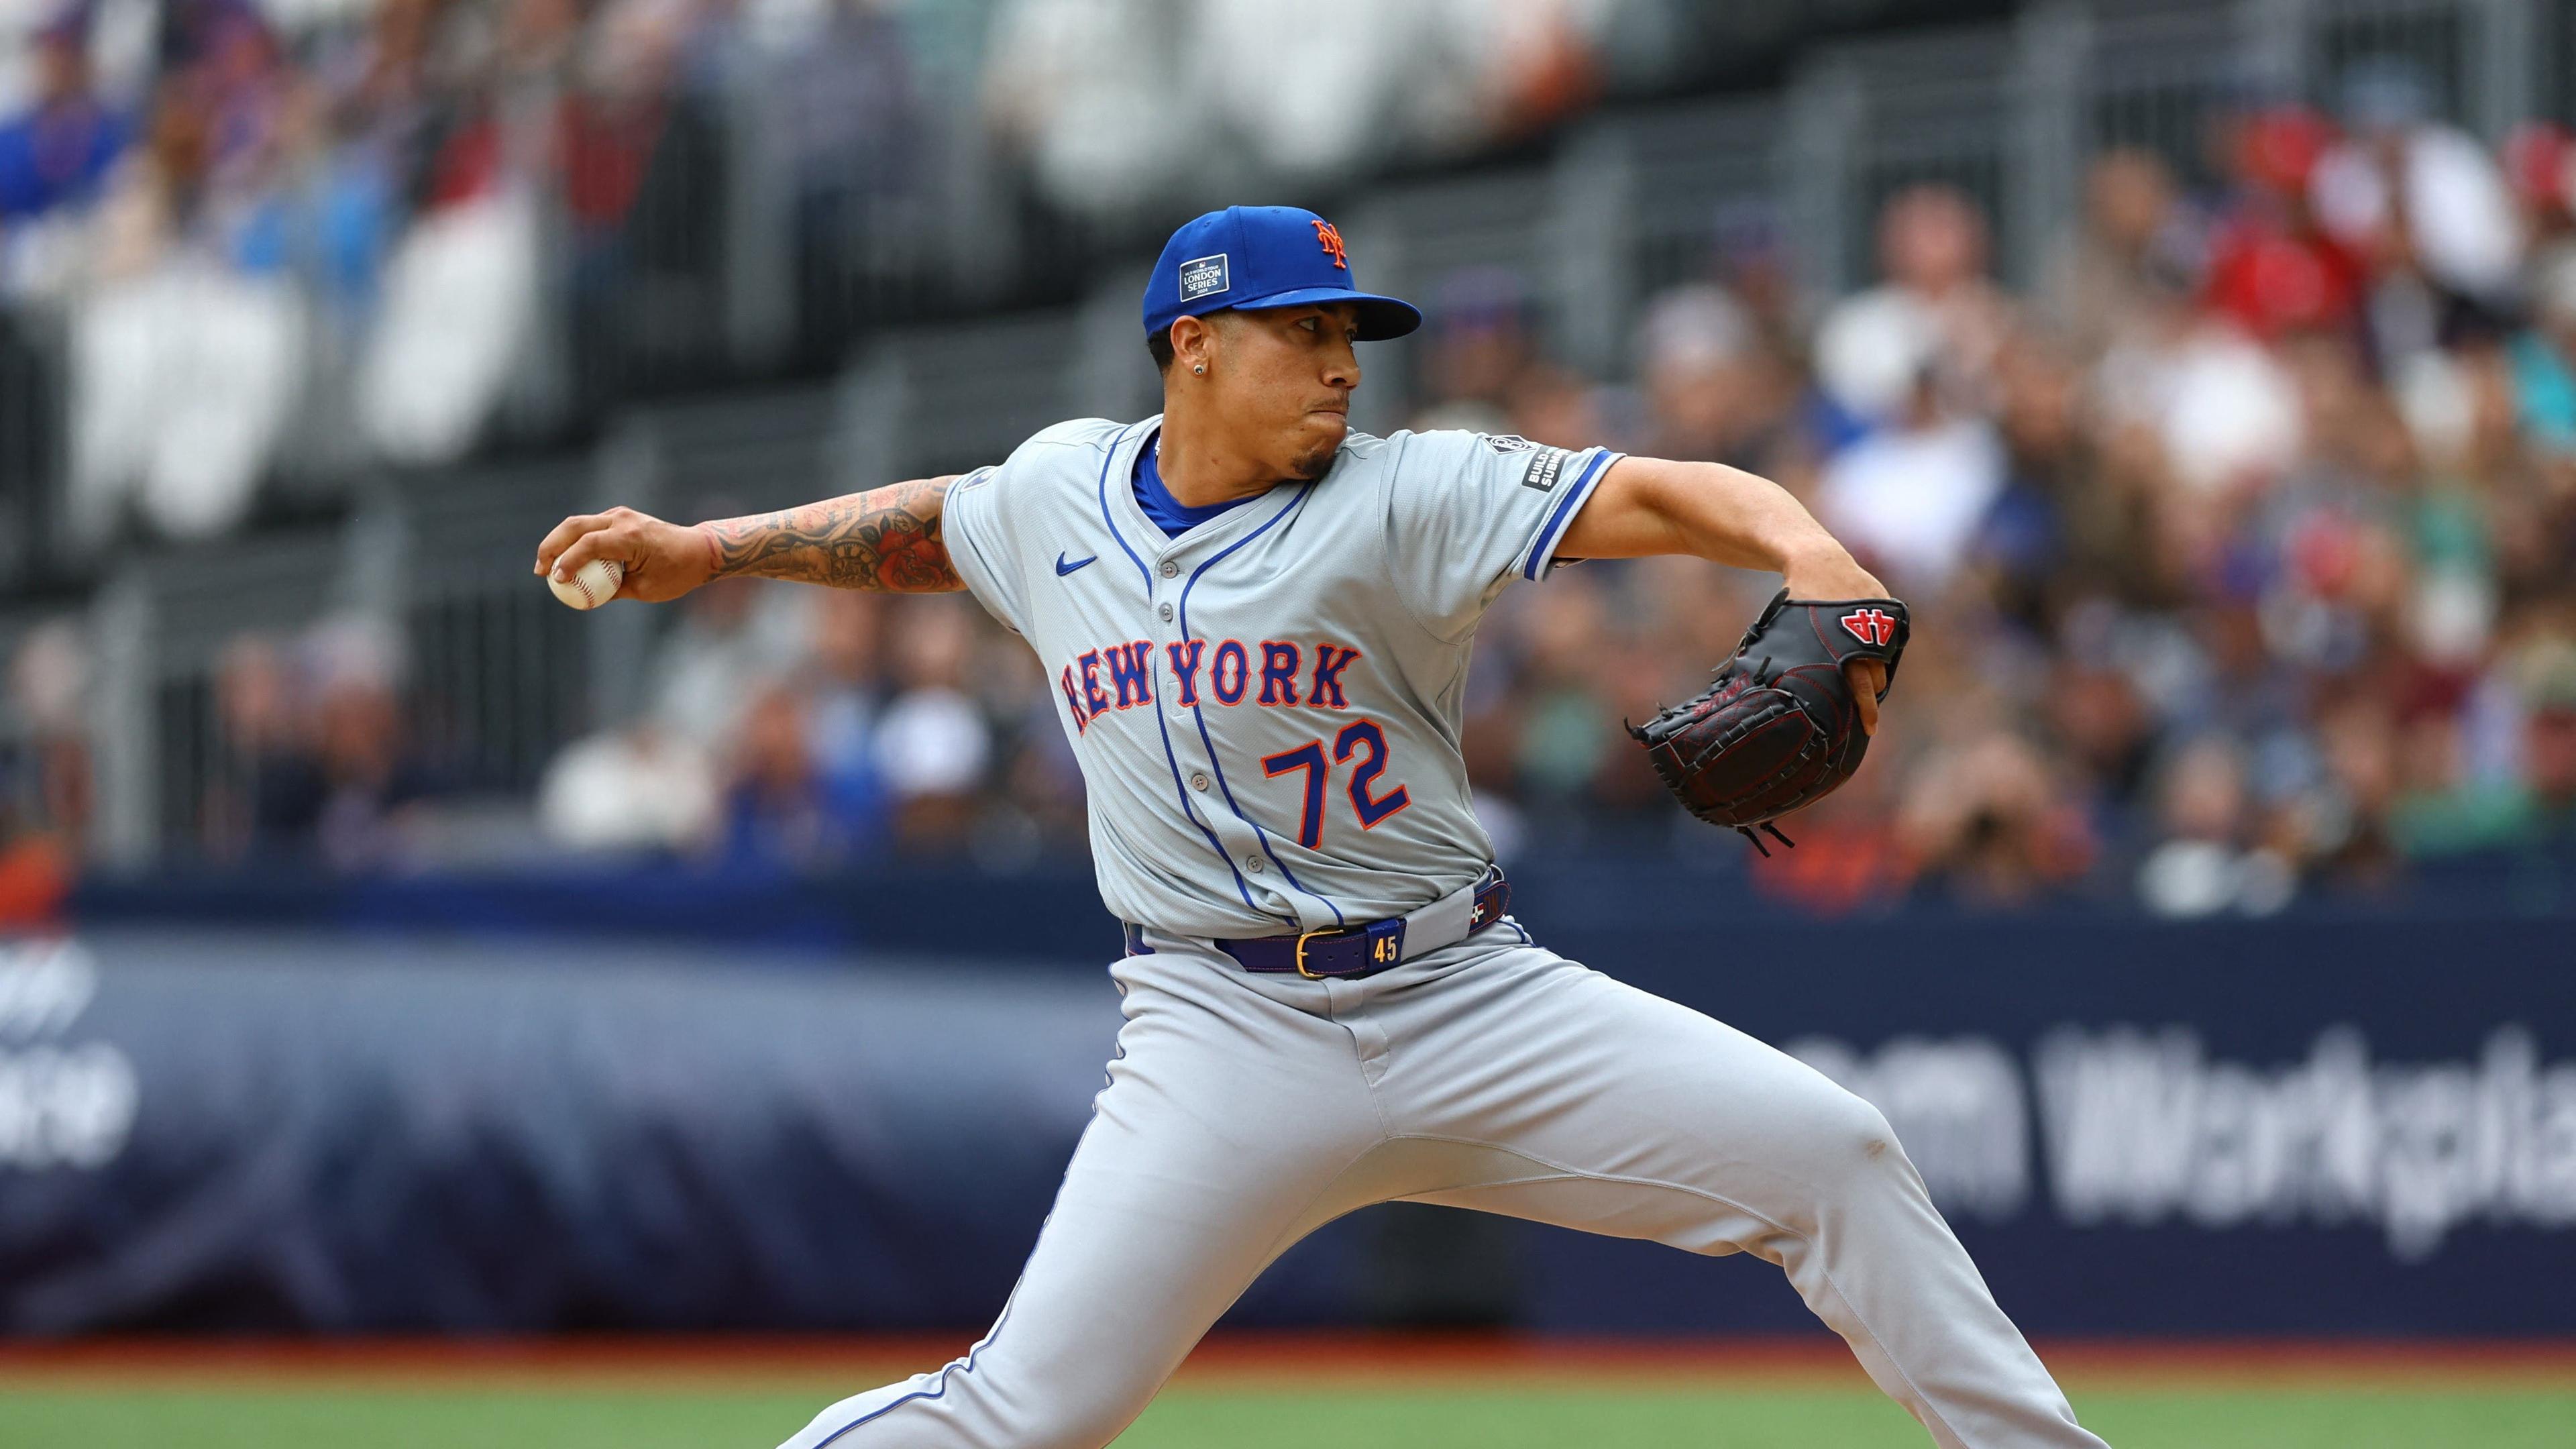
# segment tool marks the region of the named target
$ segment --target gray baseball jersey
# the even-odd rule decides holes
[[[1026,638],[1056,684],[1056,708],[1087,780],[1091,842],[1104,902],[1123,920],[1201,936],[1241,937],[1344,926],[1405,913],[1472,882],[1491,860],[1460,756],[1462,699],[1474,629],[1484,609],[1510,581],[1544,578],[1569,523],[1618,455],[1461,432],[1351,434],[1321,481],[1285,485],[1171,539],[1144,513],[1130,483],[1139,453],[1159,427],[1076,421],[1041,431],[1001,465],[961,478],[946,501],[943,530],[959,573],[993,615]]]
[[[1532,942],[1509,917],[1357,980],[1253,974],[1206,940],[1359,924],[1456,897],[1489,863],[1458,748],[1469,645],[1481,612],[1512,579],[1538,579],[1615,456],[1455,432],[1351,438],[1321,481],[1281,487],[1170,539],[1148,519],[1130,482],[1153,422],[1057,426],[950,490],[944,518],[950,557],[977,596],[1040,654],[1086,779],[1100,886],[1110,910],[1140,927],[1114,972],[1127,1018],[1093,1114],[1021,1280],[989,1335],[949,1366],[847,1398],[818,1415],[782,1449],[1096,1449],[1118,1436],[1226,1306],[1288,1245],[1341,1213],[1391,1199],[1441,1203],[1776,1262],[1873,1377],[1947,1449],[2101,1449],[1991,1297],[1876,1109],[1799,1062],[1711,1019],[1599,975]]]

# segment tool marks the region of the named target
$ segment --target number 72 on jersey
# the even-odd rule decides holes
[[[1379,724],[1362,718],[1343,727],[1332,741],[1329,758],[1321,738],[1262,759],[1266,776],[1274,778],[1303,770],[1305,776],[1297,843],[1307,849],[1320,847],[1329,779],[1335,764],[1352,762],[1357,757],[1345,780],[1344,790],[1361,829],[1370,829],[1410,805],[1409,792],[1400,784],[1380,795],[1377,785],[1387,766],[1387,742]]]

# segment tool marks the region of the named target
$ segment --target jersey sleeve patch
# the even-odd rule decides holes
[[[1562,478],[1565,466],[1572,454],[1563,449],[1542,447],[1535,452],[1521,478],[1521,486],[1544,493],[1552,491]]]
[[[1522,576],[1533,581],[1540,580],[1555,562],[1554,552],[1568,525],[1590,495],[1609,464],[1622,456],[1605,448],[1587,450],[1591,455],[1570,486],[1547,510],[1524,556]]]

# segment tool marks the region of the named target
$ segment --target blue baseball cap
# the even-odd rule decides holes
[[[1422,323],[1419,309],[1399,299],[1356,291],[1338,230],[1316,214],[1296,207],[1234,207],[1204,214],[1178,229],[1163,248],[1143,298],[1143,322],[1148,335],[1161,332],[1180,316],[1200,316],[1226,309],[1255,309],[1319,303],[1356,303],[1361,340],[1384,340],[1409,334]]]

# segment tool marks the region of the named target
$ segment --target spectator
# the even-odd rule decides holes
[[[1927,371],[1946,408],[1977,408],[1987,402],[1989,371],[2008,331],[2011,307],[1987,276],[1987,227],[1968,197],[1945,185],[1921,184],[1899,192],[1888,202],[1879,219],[1879,259],[1886,279],[1879,287],[1839,303],[1825,318],[1816,336],[1816,366],[1825,392],[1837,406],[1868,424],[1913,413]]]
[[[2137,876],[2140,895],[2150,909],[2168,916],[2203,916],[2233,909],[2258,914],[2277,910],[2289,900],[2293,878],[2287,865],[2271,852],[2246,849],[2253,822],[2241,754],[2231,741],[2213,735],[2186,746],[2164,769],[2159,793],[2160,825],[2168,839],[2149,854]]]
[[[2234,125],[2228,156],[2234,193],[2213,237],[2206,286],[2210,307],[2259,338],[2275,338],[2288,330],[2343,327],[2355,320],[2367,282],[2366,261],[2320,223],[2313,194],[2319,167],[2337,139],[2329,121],[2307,108],[2284,106],[2258,113]]]
[[[757,692],[747,706],[736,743],[732,782],[727,792],[719,851],[722,864],[736,869],[813,871],[847,865],[875,848],[883,816],[875,794],[849,778],[829,776],[819,767],[811,746],[808,701],[800,691],[785,683],[771,683]]]
[[[1571,370],[1544,362],[1535,362],[1522,370],[1509,392],[1504,430],[1546,445],[1577,449],[1590,446],[1621,429],[1604,405],[1613,399],[1607,390],[1593,387]]]
[[[303,647],[311,697],[314,757],[324,793],[313,842],[325,867],[342,871],[377,869],[400,863],[409,856],[408,827],[416,806],[438,793],[442,783],[415,746],[399,694],[405,668],[400,639],[381,621],[352,616],[327,621],[310,633]]]
[[[313,863],[335,871],[371,871],[406,863],[414,854],[413,824],[422,806],[444,792],[445,780],[415,743],[404,693],[405,655],[400,637],[380,620],[356,614],[325,618],[286,651],[262,636],[243,635],[225,648],[216,677],[216,734],[221,753],[212,764],[200,817],[204,847],[220,860]]]
[[[703,39],[694,0],[622,0],[601,12],[556,123],[564,199],[571,226],[576,374],[586,409],[635,385],[685,381],[717,351],[726,167],[715,104],[690,62]]]
[[[2520,212],[2525,255],[2542,263],[2576,244],[2576,132],[2559,123],[2534,121],[2517,126],[2504,145],[2500,161]]]
[[[292,856],[308,849],[319,825],[327,792],[293,669],[270,639],[246,634],[225,647],[214,678],[218,750],[202,815],[205,847],[218,859],[229,861]]]
[[[21,792],[10,761],[0,757],[0,932],[27,932],[58,927],[69,894],[78,857],[57,838],[31,827],[17,798]]]
[[[963,849],[976,822],[976,792],[992,759],[991,727],[963,686],[975,639],[974,625],[963,599],[944,597],[917,602],[897,635],[896,655],[901,691],[883,713],[877,732],[876,763],[894,803],[894,834],[907,849],[946,852]]]
[[[6,694],[0,696],[0,723],[15,722],[17,730],[0,734],[0,932],[56,926],[91,824],[90,769],[82,717],[87,701],[87,652],[75,626],[65,619],[38,625],[23,639],[10,662]]]
[[[1712,276],[1746,312],[1765,350],[1777,360],[1803,371],[1809,324],[1797,282],[1798,265],[1776,201],[1766,198],[1735,198],[1720,204],[1713,219]]]
[[[2563,644],[2546,657],[2532,659],[2531,700],[2519,801],[2510,838],[2516,844],[2544,846],[2565,857],[2576,845],[2576,651]]]
[[[1924,789],[1908,802],[1899,827],[1920,873],[1920,884],[1952,900],[1988,908],[2026,907],[2058,894],[2090,865],[2092,848],[2079,814],[2045,759],[2018,735],[1999,731],[1982,735],[1926,772]]]
[[[2514,340],[2512,351],[2515,397],[2520,424],[2535,445],[2563,458],[2576,459],[2576,251],[2551,254],[2536,281],[2532,327]]]
[[[766,90],[795,180],[796,293],[800,351],[818,363],[836,362],[846,339],[864,322],[881,271],[920,252],[926,227],[927,119],[902,24],[884,0],[828,0],[808,9],[796,33],[768,37],[779,52],[774,82]]]
[[[668,730],[646,721],[626,730],[595,735],[571,744],[549,766],[538,790],[538,828],[551,841],[577,851],[646,855],[682,855],[694,851],[714,833],[717,809],[715,775],[703,753]]]
[[[2158,477],[2151,466],[2140,466],[2134,446],[2123,449],[2087,424],[2077,361],[2052,340],[2025,332],[2010,345],[1999,366],[1999,429],[2005,482],[1980,521],[1971,547],[1973,562],[1990,571],[1993,601],[2005,616],[2042,633],[2059,610],[2103,593],[2142,603],[2159,588],[2154,556],[2137,545],[2154,534]]]
[[[876,728],[889,692],[881,667],[882,637],[887,624],[885,598],[861,592],[834,590],[815,601],[812,614],[810,733],[814,755],[825,774],[861,785],[869,792],[879,789],[875,745]]]
[[[57,619],[37,626],[25,636],[10,664],[5,710],[16,717],[21,733],[11,782],[19,802],[15,815],[21,845],[41,842],[47,858],[76,859],[89,838],[94,810],[85,712],[89,703],[89,652],[80,628],[69,619]]]
[[[1420,429],[1455,428],[1492,433],[1512,432],[1508,414],[1513,398],[1533,365],[1535,348],[1525,288],[1517,275],[1501,269],[1472,269],[1451,275],[1438,286],[1428,313],[1427,358],[1423,380],[1427,396],[1413,426]]]
[[[460,455],[484,430],[514,373],[525,366],[537,321],[543,219],[535,187],[556,163],[561,99],[577,40],[579,12],[568,0],[524,0],[509,9],[498,45],[470,86],[426,108],[436,114],[388,116],[396,134],[417,124],[425,133],[418,216],[386,258],[381,316],[356,370],[357,412],[368,444],[383,455],[405,462],[440,462]],[[382,85],[392,97],[402,96],[421,41],[407,24],[389,29]],[[492,44],[477,33],[470,43]]]
[[[980,79],[988,127],[1007,149],[1022,157],[1035,189],[1055,205],[1076,214],[1113,215],[1130,212],[1163,190],[1191,164],[1193,129],[1182,123],[1184,100],[1163,80],[1189,71],[1180,64],[1180,38],[1152,7],[1124,0],[1011,0],[996,7]]]
[[[1976,414],[1953,410],[1930,368],[1919,373],[1900,410],[1888,416],[1888,425],[1835,456],[1827,465],[1818,495],[1819,516],[1861,559],[1899,590],[1935,593],[1946,587],[1967,557],[1977,531],[2003,487],[2005,459],[1992,427]]]
[[[2184,216],[2172,175],[2161,159],[2143,150],[2113,150],[2095,159],[2087,177],[2084,221],[2051,259],[2043,289],[2049,316],[2079,360],[2096,359],[2116,342],[2154,325],[2154,317],[2196,284],[2197,240]]]
[[[813,598],[794,587],[740,577],[716,582],[694,592],[681,607],[679,625],[660,645],[651,712],[655,722],[692,747],[713,752],[736,731],[741,715],[763,682],[784,674],[806,654]]]
[[[80,298],[72,321],[72,401],[68,517],[75,539],[92,551],[105,547],[133,520],[160,537],[205,538],[239,527],[290,418],[306,363],[302,297],[285,275],[281,190],[299,92],[265,26],[246,8],[205,3],[172,12],[173,46],[184,63],[161,78],[141,151],[118,169],[100,208],[92,293]]]
[[[1638,375],[1652,429],[1648,450],[1655,456],[1751,465],[1756,435],[1777,419],[1766,414],[1752,322],[1730,294],[1711,284],[1695,284],[1672,289],[1654,299],[1643,316],[1638,335]]]
[[[129,121],[97,94],[90,66],[88,11],[72,5],[37,32],[32,41],[37,78],[33,103],[26,111],[0,123],[0,240],[60,211],[82,208],[95,199],[129,139]]]
[[[2518,771],[2497,779],[2458,781],[2449,788],[2423,791],[2398,807],[2395,824],[2399,840],[2411,855],[2434,856],[2504,848],[2552,851],[2564,856],[2576,851],[2576,644],[2550,637],[2527,649],[2520,662],[2523,727]]]
[[[2155,359],[2142,359],[2147,374],[2134,398],[2148,413],[2138,421],[2151,428],[2173,480],[2191,495],[2169,517],[2187,528],[2218,499],[2257,492],[2296,463],[2307,440],[2296,380],[2279,355],[2221,315],[2190,319]]]
[[[2106,661],[2075,654],[2058,659],[2047,688],[2048,722],[2055,747],[2072,768],[2066,782],[2088,821],[2088,833],[2097,839],[2134,840],[2142,833],[2140,814],[2157,737],[2154,717],[2132,678]]]
[[[1520,697],[1512,775],[1514,793],[1539,828],[1577,834],[1590,789],[1618,743],[1610,728],[1611,704],[1601,688],[1601,653],[1612,624],[1600,575],[1574,574],[1557,581],[1546,608],[1526,610],[1526,652],[1514,684]]]
[[[2346,82],[2345,113],[2352,136],[2320,158],[2310,183],[2319,220],[2348,251],[2377,259],[2371,321],[2385,358],[2431,347],[2463,306],[2497,316],[2510,304],[2524,242],[2511,191],[2494,157],[2469,133],[2431,120],[2424,77],[2407,62],[2387,61],[2357,67]],[[2417,314],[2402,320],[2392,314],[2401,309]]]

